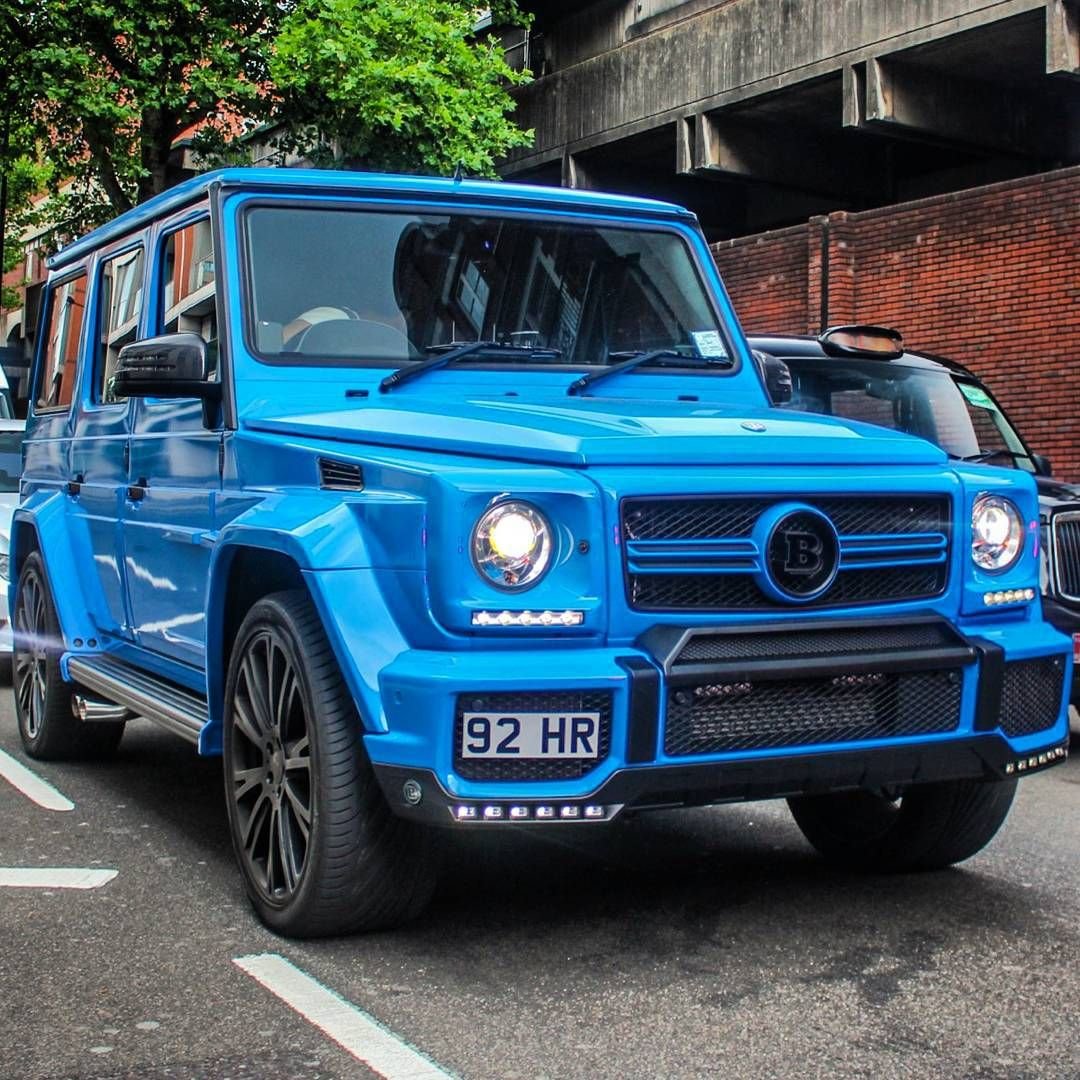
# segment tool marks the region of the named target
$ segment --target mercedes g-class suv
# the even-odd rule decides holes
[[[1017,779],[1063,760],[1072,644],[1040,618],[1037,499],[1029,474],[953,461],[928,441],[869,425],[772,409],[694,217],[676,206],[623,197],[483,182],[242,168],[204,175],[157,197],[55,255],[39,328],[21,498],[11,540],[18,724],[28,754],[49,759],[110,752],[135,713],[222,757],[229,826],[248,893],[265,924],[287,935],[318,935],[389,925],[419,912],[434,887],[439,828],[602,828],[624,812],[785,796],[808,840],[832,861],[891,871],[938,867],[967,858],[989,841],[1007,814]]]

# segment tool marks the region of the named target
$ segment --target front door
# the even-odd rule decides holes
[[[125,578],[136,644],[161,655],[201,668],[205,661],[205,608],[213,534],[213,513],[220,482],[221,428],[206,425],[202,403],[196,399],[170,400],[148,398],[134,401],[127,480],[122,506]],[[214,261],[209,220],[204,217],[164,233],[159,242],[159,270],[154,283],[157,317],[154,333],[194,332],[205,338],[213,355],[217,341]]]

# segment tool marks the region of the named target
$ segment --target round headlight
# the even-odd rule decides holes
[[[1017,507],[1009,500],[1001,496],[983,495],[975,500],[972,515],[972,560],[982,569],[993,572],[1005,570],[1012,566],[1020,555],[1023,548],[1024,532],[1023,520]]]
[[[532,585],[543,575],[551,559],[553,540],[550,524],[541,512],[527,503],[512,501],[498,504],[486,511],[478,520],[472,534],[472,554],[474,563],[481,576],[491,584],[504,589],[519,589]]]

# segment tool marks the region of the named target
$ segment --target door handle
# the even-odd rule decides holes
[[[84,474],[78,472],[73,480],[67,482],[65,486],[68,495],[74,497],[80,493],[82,484],[84,480]]]
[[[145,497],[147,484],[146,478],[139,478],[138,484],[127,486],[126,496],[128,501],[133,502],[141,501]]]

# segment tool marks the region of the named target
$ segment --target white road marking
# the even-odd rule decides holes
[[[21,792],[38,805],[46,809],[56,811],[70,811],[74,809],[74,804],[53,787],[34,773],[15,758],[0,749],[0,775]]]
[[[67,868],[12,868],[0,867],[0,887],[55,889],[78,889],[82,890],[99,888],[115,878],[119,871],[111,869]]]
[[[404,1042],[373,1018],[326,987],[279,955],[264,954],[235,958],[234,963],[353,1056],[387,1080],[450,1080],[451,1076]]]

